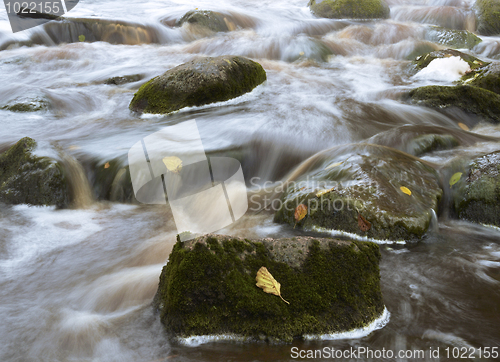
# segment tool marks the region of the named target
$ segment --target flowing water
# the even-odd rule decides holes
[[[454,220],[443,210],[424,240],[409,246],[381,245],[381,281],[385,303],[391,314],[389,324],[365,337],[328,341],[297,341],[292,345],[220,342],[189,346],[168,343],[160,322],[150,306],[160,274],[175,241],[176,230],[169,207],[97,201],[92,192],[85,160],[92,159],[100,163],[126,155],[130,147],[142,138],[169,125],[196,119],[206,151],[245,148],[244,170],[246,179],[258,177],[256,184],[282,179],[306,158],[322,150],[349,143],[372,142],[406,151],[405,141],[416,134],[435,133],[454,134],[463,145],[452,151],[435,152],[423,158],[439,167],[457,158],[500,149],[500,127],[476,122],[463,115],[448,115],[398,102],[398,96],[407,89],[429,84],[449,84],[460,75],[453,65],[415,78],[409,70],[407,57],[444,46],[425,40],[430,25],[474,30],[473,0],[390,0],[391,19],[380,21],[343,21],[314,18],[304,0],[260,0],[208,1],[82,0],[67,16],[110,20],[91,31],[77,23],[66,25],[55,22],[12,35],[4,9],[0,14],[0,105],[25,97],[43,97],[51,103],[49,110],[23,114],[0,110],[0,151],[26,135],[39,141],[40,153],[57,154],[69,170],[74,200],[73,207],[59,211],[52,207],[4,206],[0,208],[0,361],[251,361],[292,360],[291,347],[305,349],[367,347],[372,349],[419,350],[441,349],[440,360],[456,360],[446,356],[445,349],[500,346],[500,230]],[[226,54],[248,56],[263,64],[269,80],[246,95],[227,102],[186,109],[168,116],[137,116],[127,109],[133,94],[144,81],[182,63],[203,55],[215,56]],[[250,213],[221,233],[247,237],[286,236],[309,233],[273,223],[272,213]],[[224,13],[233,32],[210,34],[190,26],[174,27],[175,21],[192,8],[217,10]],[[482,37],[483,41],[469,52],[485,60],[500,60],[500,38]],[[102,84],[108,77],[141,74],[142,80],[119,86]],[[472,133],[459,129],[457,121],[474,126]],[[318,45],[318,40],[335,54],[327,57]],[[79,35],[98,41],[79,42]]]

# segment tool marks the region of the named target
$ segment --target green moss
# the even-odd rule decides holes
[[[418,137],[412,140],[410,146],[412,150],[411,154],[418,156],[427,153],[440,150],[447,150],[459,146],[458,140],[454,137],[450,135],[430,134],[426,134]]]
[[[384,307],[380,289],[378,264],[380,255],[377,244],[362,242],[342,242],[331,239],[302,239],[309,246],[300,267],[292,267],[285,262],[277,261],[265,243],[219,236],[201,238],[184,243],[179,242],[175,245],[168,263],[161,273],[159,288],[153,304],[160,309],[160,317],[169,334],[178,337],[197,335],[232,333],[255,338],[262,336],[289,342],[305,334],[331,333],[364,327],[382,314]],[[291,304],[286,304],[278,297],[264,292],[256,286],[255,276],[261,266],[266,267],[281,284],[281,294]],[[291,239],[283,239],[280,243],[290,243]]]
[[[428,66],[430,62],[436,59],[444,58],[454,56],[458,56],[463,60],[468,63],[471,69],[476,69],[484,66],[490,63],[482,61],[480,59],[453,49],[447,49],[443,50],[434,51],[419,57],[414,61],[414,65],[416,69],[420,70]]]
[[[477,33],[484,35],[496,35],[500,34],[500,3],[496,0],[477,0],[475,5],[477,12]]]
[[[215,32],[225,32],[229,30],[227,26],[225,18],[223,14],[217,12],[205,10],[193,10],[186,13],[176,24],[177,26],[181,26],[185,23],[194,24],[207,28]]]
[[[229,100],[248,92],[266,80],[266,73],[260,64],[245,58],[237,56],[223,56],[214,58],[209,57],[183,64],[168,71],[161,76],[155,77],[143,85],[134,96],[129,106],[132,111],[162,114],[169,113],[190,106],[198,106],[215,102]]]
[[[36,146],[36,142],[32,138],[24,137],[8,150],[0,155],[0,201],[9,204],[19,204],[24,203],[34,205],[50,205],[65,206],[69,203],[68,190],[62,166],[58,163],[46,158],[35,157],[32,153]]]
[[[427,86],[414,89],[408,93],[407,98],[416,104],[440,110],[444,110],[452,108],[457,108],[467,113],[481,117],[482,119],[496,124],[500,122],[500,95],[481,88],[464,85],[459,86]]]
[[[316,15],[321,17],[338,19],[341,18],[362,19],[385,18],[389,18],[390,8],[384,0],[324,0],[318,3],[314,0],[311,0],[309,4],[311,11]]]
[[[484,67],[479,68],[474,71],[469,73],[462,77],[461,82],[463,84],[469,85],[482,88],[496,93],[500,95],[500,63],[496,62],[488,65]]]
[[[463,48],[471,49],[481,42],[482,40],[474,34],[466,30],[457,30],[449,29],[437,26],[431,26],[428,30],[425,36],[427,40],[441,44],[458,49]]]
[[[35,112],[49,109],[49,102],[43,99],[32,99],[22,102],[17,102],[6,105],[0,108],[0,109],[7,110],[14,112]]]

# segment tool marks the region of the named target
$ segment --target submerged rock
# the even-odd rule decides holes
[[[496,35],[500,34],[500,3],[496,0],[476,0],[475,5],[477,12],[477,32],[482,35]]]
[[[405,99],[410,101],[415,104],[432,108],[444,113],[448,111],[460,110],[464,113],[482,120],[496,124],[500,122],[500,96],[497,94],[482,88],[465,85],[457,86],[425,86],[414,89],[404,96]]]
[[[251,240],[211,234],[184,242],[177,242],[161,274],[158,290],[152,304],[160,311],[160,318],[170,336],[181,338],[199,335],[234,334],[253,339],[279,340],[288,342],[307,334],[321,334],[341,332],[366,326],[382,315],[384,308],[380,287],[379,262],[380,254],[378,245],[369,242],[347,241],[326,238],[298,237],[287,239],[268,239]],[[256,286],[256,272],[264,266],[281,285],[281,294],[288,304],[275,295],[268,294]]]
[[[309,5],[312,12],[319,17],[339,19],[349,18],[352,19],[363,19],[384,18],[388,18],[391,10],[385,0],[322,0],[310,0]]]
[[[0,202],[9,204],[53,205],[61,207],[68,205],[69,201],[69,193],[65,176],[61,165],[57,162],[48,158],[35,156],[33,153],[36,147],[36,142],[28,136],[19,141],[8,150],[0,155]]]
[[[132,111],[162,114],[169,113],[185,107],[205,105],[210,103],[228,100],[245,94],[266,80],[266,73],[261,65],[249,59],[238,56],[221,56],[217,57],[207,57],[188,62],[169,70],[165,73],[152,79],[143,85],[134,96],[129,107]]]
[[[224,32],[229,31],[227,24],[227,20],[223,14],[217,12],[206,10],[193,10],[188,12],[181,18],[176,22],[176,26],[181,26],[185,23],[193,24],[195,25],[204,27],[214,32]]]
[[[413,63],[416,69],[420,70],[428,66],[433,60],[438,59],[452,57],[460,57],[464,61],[468,63],[471,69],[474,69],[482,67],[489,64],[475,57],[461,52],[453,49],[445,49],[431,52],[421,56],[417,57]]]
[[[495,62],[489,64],[486,66],[477,69],[462,77],[461,82],[463,84],[469,85],[482,88],[496,93],[500,95],[500,63]]]
[[[458,182],[452,186],[453,195],[455,210],[459,218],[478,223],[493,225],[500,227],[500,150],[480,157],[471,162],[466,172],[462,176]]]
[[[111,85],[120,85],[129,83],[136,82],[144,78],[145,77],[141,74],[134,74],[132,75],[120,76],[109,78],[104,81],[104,84]]]
[[[365,144],[343,146],[324,151],[305,161],[288,181],[288,185],[281,199],[281,205],[275,215],[275,221],[307,229],[334,230],[382,240],[407,241],[420,239],[427,230],[442,194],[436,171],[425,163],[412,156],[388,147]],[[295,212],[300,204],[307,206],[307,214],[302,220],[296,220]]]
[[[453,148],[459,146],[459,141],[455,137],[451,135],[435,134],[428,134],[417,137],[411,141],[410,148],[413,150],[410,153],[416,156],[420,156],[427,153],[435,151],[452,149]]]
[[[49,109],[50,105],[49,101],[47,99],[40,97],[33,98],[24,98],[16,99],[1,107],[0,109],[6,110],[14,112],[34,112],[41,111]]]
[[[425,35],[426,40],[427,40],[455,48],[464,48],[471,49],[481,42],[482,40],[474,34],[466,30],[454,30],[436,26],[431,26],[427,31]]]

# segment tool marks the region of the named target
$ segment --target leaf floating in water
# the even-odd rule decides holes
[[[174,173],[179,173],[182,169],[182,160],[179,158],[175,156],[169,156],[171,157],[167,157],[163,158],[163,161],[168,170]]]
[[[358,225],[361,231],[365,232],[371,229],[371,223],[364,218],[359,212],[358,214]]]
[[[337,162],[335,163],[334,163],[325,168],[325,170],[336,167],[342,164],[344,162]]]
[[[257,287],[262,288],[264,292],[278,296],[285,302],[288,304],[291,304],[282,297],[280,292],[281,284],[275,280],[266,267],[261,267],[257,273],[256,279],[257,283],[256,282]]]
[[[406,187],[402,186],[401,185],[400,189],[402,192],[410,196],[411,196],[412,193],[411,190]]]
[[[451,187],[459,181],[462,175],[462,172],[458,172],[454,174],[453,175],[450,179],[449,182],[450,187]]]
[[[110,167],[110,163],[108,161],[106,164],[105,162],[104,168],[107,169]]]
[[[85,35],[79,35],[78,39],[79,39],[80,42],[84,42],[86,38],[85,39]]]
[[[459,122],[458,125],[462,130],[469,131],[469,127],[463,123]]]

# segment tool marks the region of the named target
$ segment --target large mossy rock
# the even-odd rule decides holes
[[[477,32],[482,35],[496,35],[500,34],[500,2],[497,0],[477,0],[475,5],[477,12]]]
[[[225,16],[222,14],[217,12],[206,10],[193,10],[188,12],[181,18],[176,22],[176,26],[181,26],[185,23],[191,24],[199,26],[204,27],[214,32],[224,32],[229,31],[226,21]]]
[[[309,4],[311,11],[317,16],[326,18],[343,19],[347,18],[354,19],[388,18],[391,10],[385,0],[322,0],[311,0]]]
[[[68,205],[69,201],[69,193],[62,166],[53,160],[43,157],[37,157],[33,153],[36,147],[36,143],[32,138],[24,137],[8,150],[0,155],[0,202],[9,204],[52,205],[62,207]]]
[[[431,108],[445,113],[452,112],[457,109],[465,113],[478,119],[496,124],[500,122],[500,95],[485,89],[477,87],[465,85],[457,86],[426,86],[413,89],[404,96],[405,99],[410,101],[415,104]]]
[[[481,156],[470,163],[468,171],[463,174],[459,181],[452,188],[455,210],[459,218],[478,223],[493,225],[500,227],[500,151]]]
[[[436,26],[432,26],[427,29],[425,36],[426,40],[438,43],[447,46],[458,49],[463,48],[471,49],[481,42],[482,40],[474,34],[466,30],[455,30],[449,29],[442,27]]]
[[[261,65],[249,59],[238,56],[220,56],[218,57],[208,57],[188,62],[171,69],[162,75],[154,78],[143,85],[134,96],[129,107],[132,111],[149,113],[164,114],[169,113],[185,107],[205,105],[210,103],[228,100],[245,94],[266,80],[266,73]]]
[[[476,69],[484,66],[489,64],[475,57],[453,49],[445,49],[431,52],[417,57],[413,63],[414,67],[418,70],[420,70],[428,66],[433,60],[438,59],[446,58],[456,56],[460,57],[462,60],[468,63],[471,69]]]
[[[495,62],[489,64],[486,66],[477,69],[463,76],[461,80],[462,84],[478,87],[500,94],[500,63]]]
[[[442,193],[435,170],[415,157],[388,147],[366,144],[344,146],[321,152],[300,165],[293,180],[288,180],[288,186],[282,197],[279,210],[275,213],[275,221],[289,224],[297,228],[315,229],[320,231],[333,230],[381,240],[404,241],[418,240],[426,233]],[[307,215],[298,222],[295,217],[295,211],[300,204],[307,206]],[[364,229],[362,216],[370,225],[368,230]],[[406,194],[402,186],[410,191],[411,195]]]
[[[184,242],[177,242],[160,277],[159,288],[152,304],[159,309],[161,320],[170,336],[180,338],[201,335],[236,334],[247,338],[278,340],[289,342],[304,335],[333,333],[365,327],[381,316],[384,310],[384,306],[380,288],[379,262],[380,254],[378,245],[369,242],[343,241],[327,238],[297,237],[289,239],[270,239],[251,240],[211,234]],[[256,273],[264,266],[281,285],[281,295],[289,304],[274,295],[266,293],[256,286]]]

